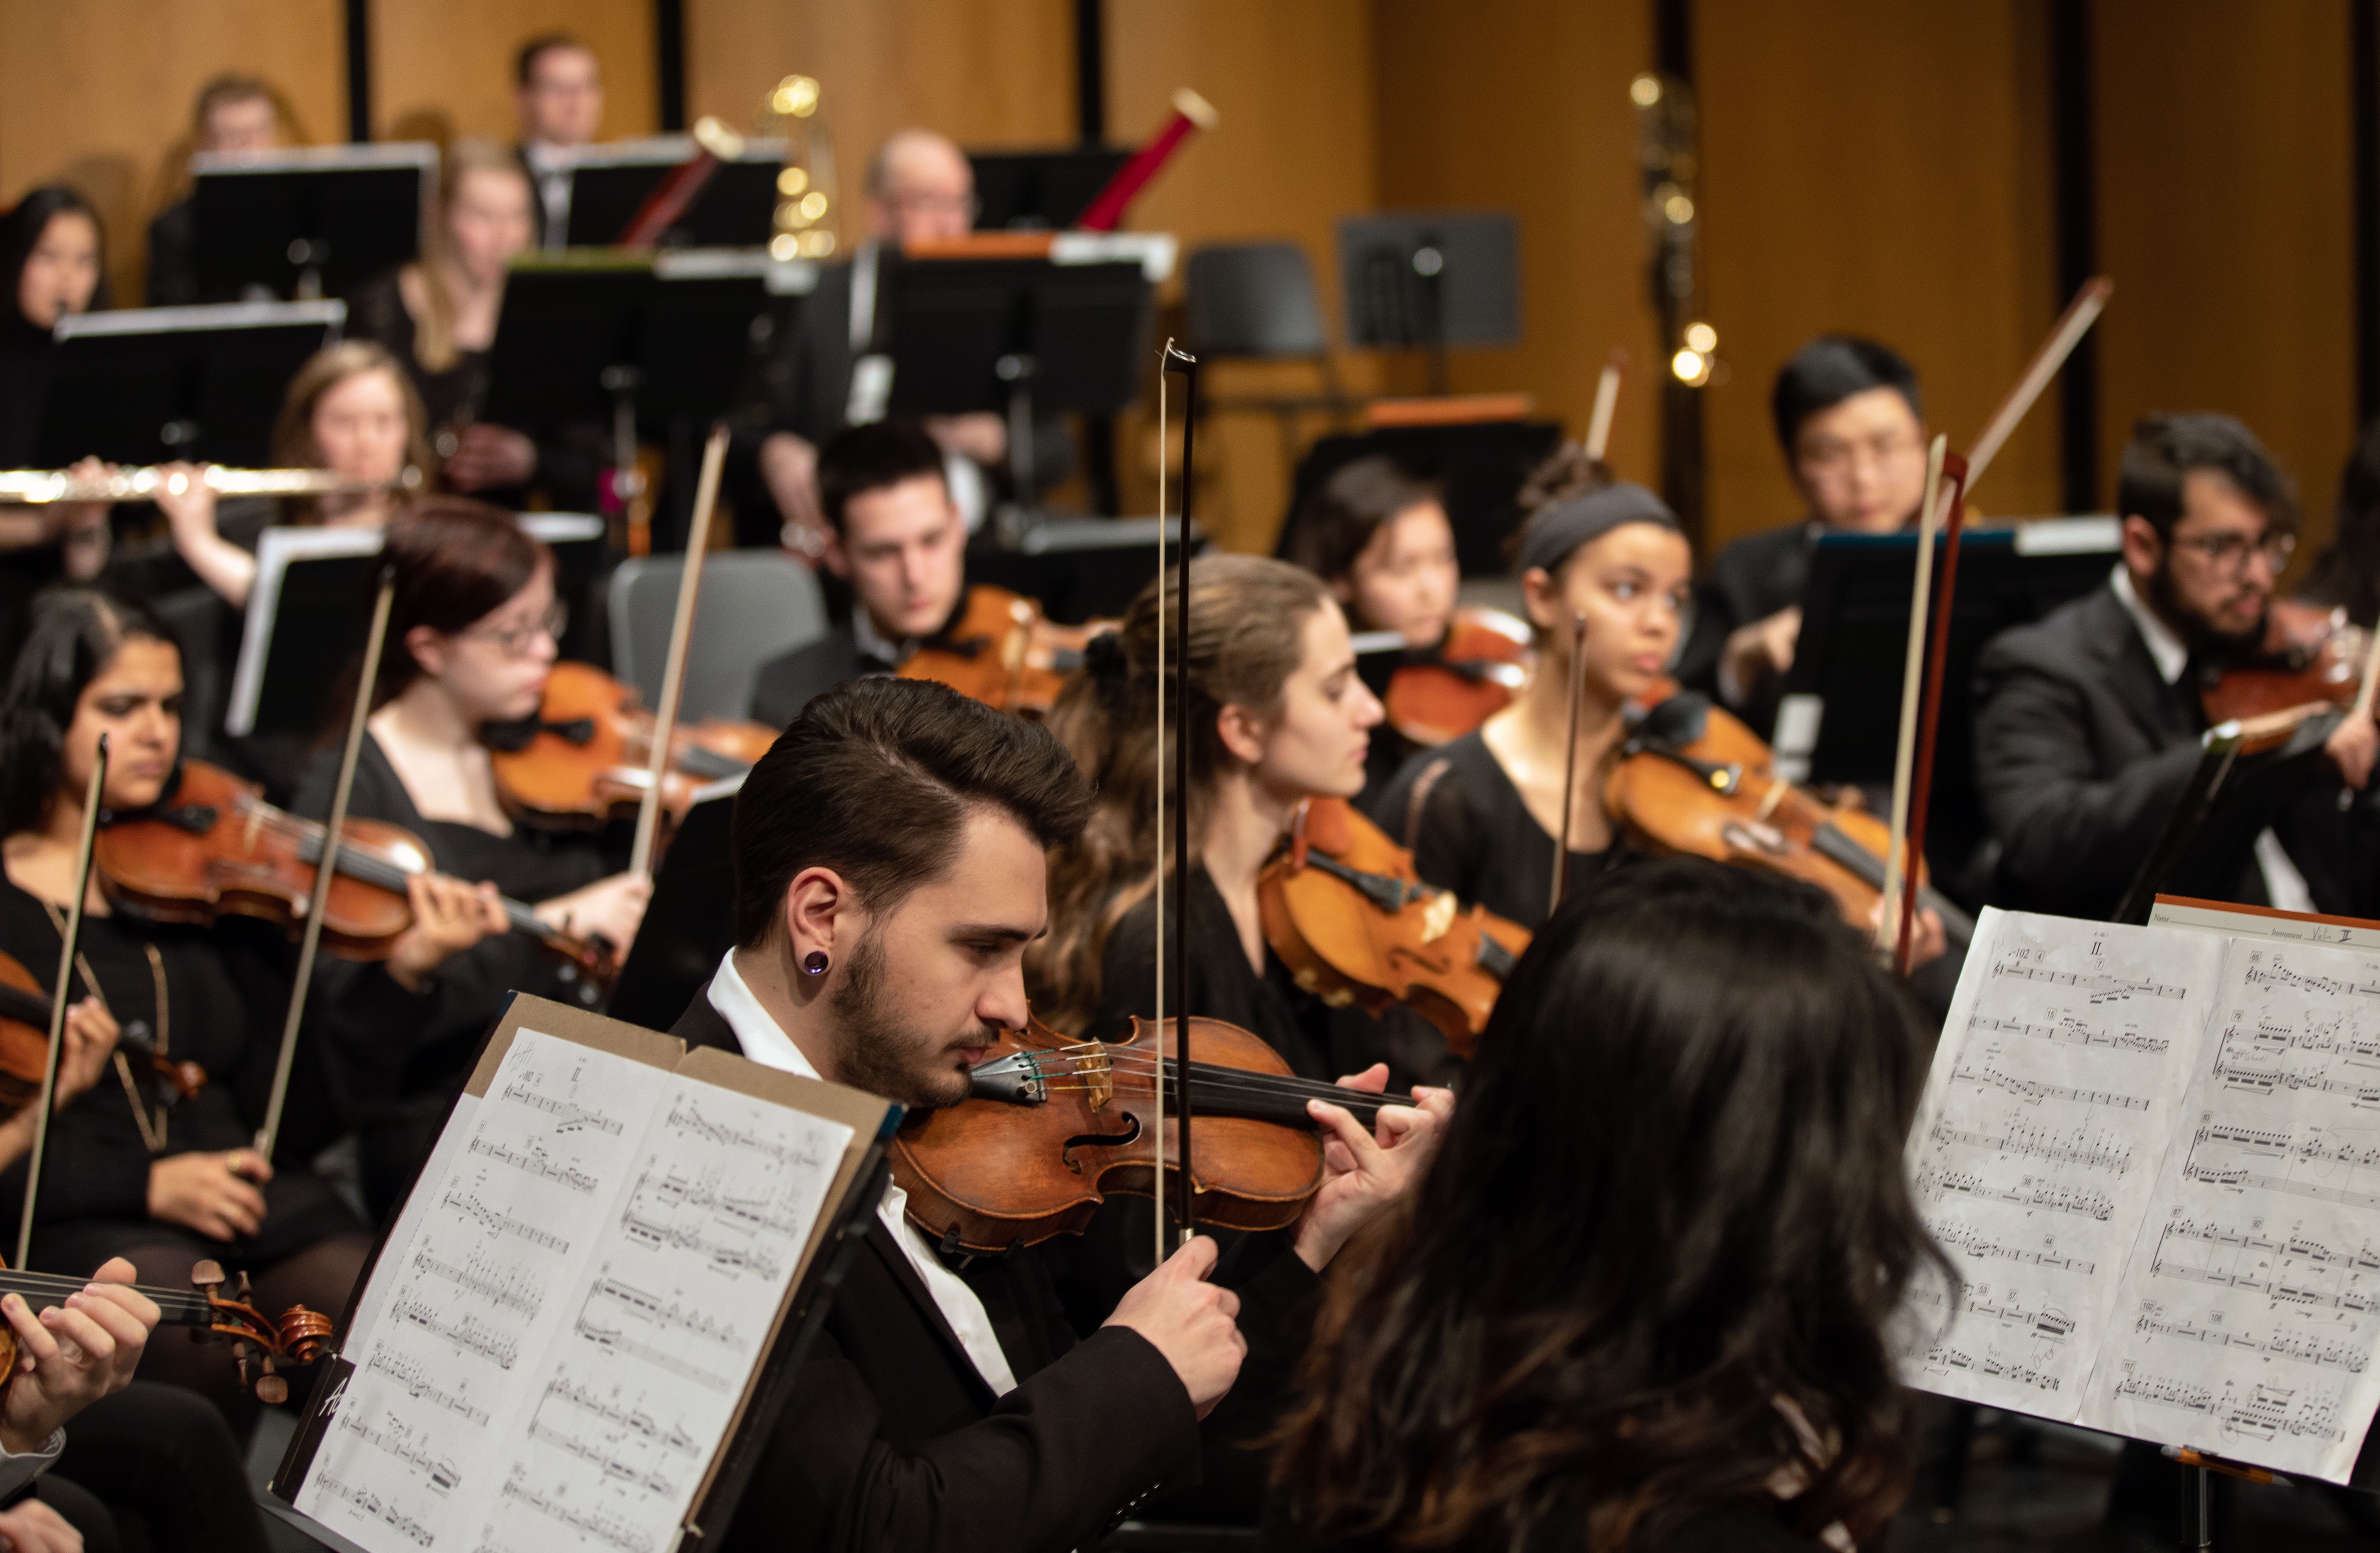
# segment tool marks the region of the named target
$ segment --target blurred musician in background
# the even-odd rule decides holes
[[[1803,522],[1737,540],[1720,552],[1697,589],[1694,632],[1679,665],[1678,677],[1689,686],[1713,691],[1765,738],[1770,734],[1797,640],[1811,551],[1823,532],[1889,534],[1916,520],[1923,504],[1927,436],[1915,370],[1891,347],[1855,336],[1827,334],[1806,344],[1779,371],[1771,398],[1774,424],[1790,473],[1808,509]]]
[[[349,804],[352,817],[393,822],[422,839],[441,874],[492,884],[504,895],[532,903],[542,922],[582,938],[601,938],[624,956],[639,926],[650,881],[622,871],[600,835],[516,825],[498,793],[483,729],[536,715],[566,616],[555,595],[553,557],[507,513],[459,498],[431,498],[389,524],[383,554],[395,572],[395,593],[386,645]],[[487,1025],[513,989],[569,1000],[558,965],[525,933],[492,935],[443,964],[435,977],[407,987],[377,966],[343,962],[322,969],[343,1015],[330,1029],[346,1093],[356,1109],[365,1197],[376,1216],[397,1203],[433,1139]],[[317,819],[328,813],[340,750],[327,747],[300,785],[292,807]]]
[[[442,163],[440,196],[424,257],[367,283],[349,299],[348,337],[377,341],[402,365],[423,402],[435,447],[444,459],[443,476],[452,489],[470,492],[523,487],[537,472],[540,449],[519,431],[476,421],[486,382],[486,360],[500,316],[508,261],[534,243],[537,199],[518,157],[488,140],[466,140],[450,148]]]
[[[36,456],[54,347],[53,331],[60,318],[107,306],[101,221],[83,195],[61,184],[29,190],[0,224],[0,280],[8,289],[0,305],[0,468],[31,467]],[[97,576],[110,558],[109,508],[102,504],[75,503],[30,507],[0,505],[0,653],[13,648],[26,603],[42,585],[59,576],[85,580]],[[87,460],[77,472],[97,475],[101,467]]]
[[[954,142],[929,129],[908,128],[891,136],[868,163],[865,205],[868,237],[850,261],[826,266],[769,371],[769,424],[752,455],[760,484],[784,525],[787,546],[811,558],[822,554],[828,537],[819,488],[818,448],[853,419],[852,364],[868,349],[874,330],[878,249],[965,237],[972,231],[977,209],[972,165]],[[980,524],[987,504],[979,466],[997,466],[1007,457],[1005,422],[995,414],[929,418],[927,427],[952,458],[952,481],[970,531]],[[1045,481],[1059,477],[1070,450],[1060,437],[1048,452],[1055,463],[1040,464],[1041,441],[1036,443],[1037,467]],[[856,419],[874,419],[881,407],[862,406]]]
[[[536,189],[535,217],[537,240],[541,247],[557,249],[565,245],[569,214],[571,152],[594,140],[601,125],[604,99],[599,60],[589,46],[571,34],[556,32],[535,37],[521,47],[516,58],[516,104],[520,138],[517,158]]]
[[[2301,596],[2325,607],[2344,608],[2350,622],[2370,630],[2380,621],[2380,420],[2365,427],[2340,476],[2332,540],[2313,564]]]
[[[273,458],[277,467],[326,468],[350,480],[392,486],[408,467],[420,469],[425,479],[436,467],[428,443],[421,400],[397,359],[376,343],[347,339],[317,354],[292,379],[274,431]],[[263,528],[273,525],[382,527],[407,498],[396,489],[288,499],[257,498],[220,500],[211,489],[195,481],[179,496],[160,491],[155,501],[166,516],[175,548],[199,578],[234,608],[244,608],[256,576],[255,548]]]
[[[756,674],[751,710],[753,721],[783,728],[816,696],[853,678],[893,673],[929,638],[942,631],[964,607],[965,528],[948,487],[946,461],[940,444],[915,421],[893,421],[850,428],[829,443],[817,468],[828,536],[820,558],[830,572],[851,586],[852,613],[825,636],[764,664]]]
[[[188,152],[237,155],[268,152],[300,141],[290,108],[274,88],[255,77],[229,73],[212,78],[201,89],[194,105]],[[189,164],[185,155],[176,172],[176,195],[150,224],[145,299],[151,307],[188,305],[200,299],[195,256],[195,209],[189,188]]]
[[[2112,912],[2170,821],[2200,759],[2202,676],[2262,647],[2276,582],[2295,546],[2299,516],[2289,479],[2249,429],[2226,415],[2153,416],[2138,423],[2119,466],[2117,497],[2123,526],[2122,556],[2105,587],[1996,638],[1983,652],[1976,670],[1976,777],[2000,854],[1997,898],[2008,907],[2103,919]],[[2375,738],[2349,720],[2330,738],[2330,770],[2307,772],[2247,795],[2270,821],[2251,837],[2204,836],[2168,887],[2179,892],[2287,909],[2372,916],[2374,909],[2370,822],[2338,808],[2338,770],[2358,789],[2368,780]]]
[[[1442,641],[1453,617],[1460,578],[1452,530],[1439,485],[1419,479],[1384,455],[1356,459],[1332,474],[1295,514],[1282,557],[1322,578],[1357,632],[1395,632],[1410,649],[1428,649]],[[1419,746],[1385,723],[1372,731],[1365,791],[1380,791]],[[1374,696],[1383,698],[1402,655],[1377,651],[1357,658],[1358,673]]]

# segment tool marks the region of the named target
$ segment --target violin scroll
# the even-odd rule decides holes
[[[202,1259],[192,1267],[191,1280],[213,1318],[204,1330],[193,1327],[192,1341],[203,1341],[207,1330],[231,1338],[234,1365],[241,1386],[267,1405],[276,1405],[288,1399],[287,1380],[276,1369],[276,1360],[297,1368],[310,1365],[322,1356],[334,1330],[331,1318],[300,1305],[293,1305],[275,1322],[255,1307],[248,1274],[239,1274],[234,1297],[226,1299],[220,1292],[226,1280],[223,1268],[213,1259]],[[258,1367],[251,1377],[251,1362]]]

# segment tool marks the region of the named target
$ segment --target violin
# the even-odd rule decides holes
[[[230,1297],[220,1292],[226,1278],[219,1264],[209,1258],[192,1266],[192,1290],[132,1285],[160,1308],[161,1324],[188,1328],[195,1338],[208,1333],[229,1338],[240,1386],[269,1405],[278,1405],[289,1397],[287,1380],[275,1366],[305,1367],[321,1358],[334,1329],[331,1317],[294,1304],[275,1321],[255,1306],[247,1274],[241,1273]],[[0,1268],[0,1293],[18,1292],[35,1311],[59,1305],[91,1283],[89,1279]],[[18,1345],[14,1330],[0,1323],[0,1395],[17,1375]],[[250,1364],[260,1366],[251,1377]]]
[[[1863,808],[1826,800],[1777,776],[1771,749],[1738,720],[1701,698],[1674,692],[1641,716],[1625,740],[1605,789],[1607,811],[1633,838],[1658,852],[1693,855],[1799,879],[1828,891],[1852,926],[1868,931],[1882,896],[1890,831],[1886,822]],[[1973,918],[1925,884],[1922,859],[1912,861],[1919,904],[1938,914],[1950,946],[1962,946],[1972,937]]]
[[[1135,1017],[1128,1039],[1074,1041],[1030,1019],[1025,1030],[1002,1030],[993,1056],[971,1071],[971,1098],[953,1108],[912,1112],[888,1149],[893,1179],[907,1195],[907,1216],[951,1251],[990,1255],[1082,1230],[1101,1202],[1111,1195],[1156,1196],[1158,1090],[1160,1041],[1168,1117],[1179,1112],[1175,1025]],[[1293,1223],[1322,1182],[1324,1144],[1305,1107],[1308,1098],[1327,1098],[1372,1126],[1381,1106],[1412,1101],[1298,1078],[1281,1056],[1256,1036],[1220,1020],[1192,1018],[1194,1111],[1190,1125],[1193,1216],[1198,1223],[1246,1231],[1278,1230]],[[1181,1169],[1181,1127],[1166,1124],[1169,1171]]]
[[[1257,876],[1258,903],[1265,938],[1302,988],[1334,1006],[1353,1003],[1378,1016],[1393,1003],[1406,1002],[1439,1027],[1454,1056],[1471,1057],[1506,978],[1533,937],[1527,929],[1420,881],[1411,855],[1343,799],[1325,797],[1301,803],[1283,846]]]
[[[2256,655],[2209,678],[2201,687],[2201,705],[2210,723],[2248,722],[2284,711],[2317,712],[2348,706],[2356,701],[2362,679],[2363,633],[2348,623],[2344,609],[2329,609],[2299,601],[2275,599],[2268,608],[2265,640]]]
[[[52,998],[32,974],[13,957],[0,952],[0,1115],[11,1114],[38,1098],[45,1067]],[[200,1064],[163,1057],[147,1038],[143,1023],[135,1020],[120,1029],[115,1049],[162,1078],[184,1099],[192,1098],[203,1088],[208,1077]]]
[[[1085,649],[1093,637],[1113,628],[1113,622],[1095,622],[1074,627],[1049,622],[1037,602],[1005,588],[980,583],[970,588],[959,616],[919,648],[897,671],[899,677],[936,681],[994,708],[1040,716],[1051,709],[1069,673],[1081,664]]]
[[[491,730],[493,778],[508,809],[528,823],[574,827],[597,827],[636,808],[648,786],[654,720],[634,687],[589,664],[566,661],[552,666],[534,722]],[[674,822],[683,819],[699,786],[747,771],[772,746],[777,733],[758,723],[708,719],[674,727],[660,802]]]
[[[185,760],[173,788],[155,805],[138,812],[104,815],[96,841],[97,867],[110,899],[152,919],[205,926],[226,913],[296,927],[306,913],[324,847],[325,827],[264,803],[259,788],[205,762]],[[431,870],[431,852],[413,833],[383,822],[350,819],[344,828],[322,923],[324,940],[334,952],[354,960],[382,960],[414,920],[406,885],[412,876]],[[526,904],[505,897],[501,904],[513,929],[529,934],[598,987],[610,984],[613,958],[602,948],[549,927]]]
[[[1536,658],[1529,627],[1518,618],[1495,609],[1467,608],[1457,609],[1444,636],[1431,649],[1409,650],[1391,675],[1382,699],[1387,720],[1395,732],[1415,744],[1434,747],[1465,735],[1509,704],[1525,682]]]

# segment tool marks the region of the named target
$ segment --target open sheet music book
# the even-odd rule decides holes
[[[1964,1280],[1955,1315],[1937,1283],[1924,1280],[1908,1310],[1914,1331],[1903,1369],[1912,1384],[1951,1396],[2343,1484],[2380,1404],[2380,962],[2366,949],[2301,941],[2301,917],[2205,909],[2187,924],[2131,927],[1987,910],[1977,927],[1907,1150],[1920,1212]]]
[[[329,1362],[273,1488],[304,1515],[370,1553],[667,1552],[722,1531],[807,1333],[880,1189],[882,1148],[902,1110],[889,1102],[547,1001],[516,995],[366,1276],[336,1358]]]

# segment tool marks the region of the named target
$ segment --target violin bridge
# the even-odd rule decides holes
[[[1457,914],[1458,904],[1452,892],[1440,891],[1430,898],[1423,912],[1423,942],[1434,942],[1450,930]]]
[[[1103,1050],[1081,1053],[1075,1060],[1075,1074],[1082,1082],[1087,1094],[1089,1110],[1096,1115],[1113,1098],[1113,1078],[1111,1056]]]

